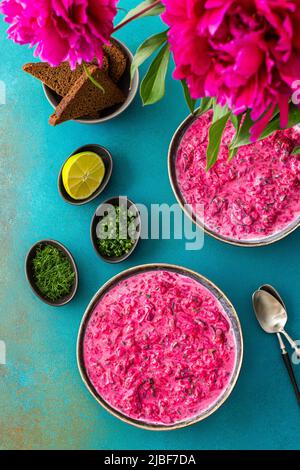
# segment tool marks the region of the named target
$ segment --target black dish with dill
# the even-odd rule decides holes
[[[72,300],[76,293],[78,286],[78,271],[74,260],[70,252],[60,243],[54,240],[42,240],[32,246],[27,255],[25,264],[25,268],[27,279],[33,291],[41,300],[50,305],[55,306],[59,306],[64,305]]]
[[[112,263],[118,263],[128,258],[134,250],[138,242],[140,236],[141,224],[140,215],[138,210],[134,203],[125,197],[116,197],[108,200],[101,204],[97,209],[92,220],[91,227],[91,239],[94,247],[98,255],[105,261]]]

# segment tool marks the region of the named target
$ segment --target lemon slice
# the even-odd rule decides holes
[[[102,158],[97,154],[93,152],[81,152],[70,157],[64,165],[62,172],[62,177],[64,188],[70,197],[76,200],[80,200],[85,199],[92,195],[99,187],[105,175],[105,167]]]

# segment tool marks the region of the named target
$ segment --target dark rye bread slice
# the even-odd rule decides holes
[[[71,70],[70,66],[68,62],[64,62],[60,65],[56,67],[51,67],[48,63],[42,62],[38,62],[36,63],[28,63],[23,66],[23,70],[41,81],[45,84],[51,89],[55,91],[59,96],[65,96],[81,75],[84,73],[84,69],[82,65],[78,65],[75,70]],[[104,56],[103,60],[102,69],[104,72],[108,72],[108,59]]]
[[[108,57],[109,65],[109,74],[113,81],[117,83],[120,79],[124,73],[126,68],[127,62],[127,57],[117,43],[112,39],[110,45],[105,45],[103,48],[104,54]]]
[[[50,117],[49,122],[51,125],[55,126],[66,121],[86,116],[91,116],[95,115],[102,110],[125,101],[125,96],[115,83],[109,78],[107,74],[94,65],[90,65],[88,68],[91,75],[103,88],[105,92],[96,87],[85,73],[81,75],[65,97],[61,101],[58,105],[54,114]]]

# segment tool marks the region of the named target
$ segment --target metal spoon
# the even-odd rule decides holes
[[[300,357],[300,349],[297,345],[295,341],[288,335],[284,328],[288,319],[286,310],[280,301],[268,292],[261,290],[257,290],[253,295],[253,305],[255,305],[255,311],[257,315],[257,319],[264,330],[269,333],[282,333],[286,338],[292,347],[295,351],[298,357]]]
[[[269,293],[274,297],[281,303],[285,310],[287,310],[286,307],[286,306],[282,298],[279,293],[274,287],[269,284],[265,284],[261,286],[260,286],[258,290],[263,290]]]
[[[282,298],[276,289],[272,286],[268,284],[263,284],[265,285],[260,286],[258,290],[263,290],[269,293],[278,300],[286,311],[287,311],[286,306]],[[281,350],[284,351],[282,350],[286,351],[284,343],[279,332],[276,332],[277,336]]]
[[[277,335],[282,353],[282,357],[287,370],[296,395],[299,405],[300,403],[300,393],[289,356],[287,352],[280,334],[282,332],[287,320],[286,308],[284,303],[278,292],[270,285],[263,285],[253,295],[253,306],[258,321],[264,330],[269,333],[276,333]],[[279,331],[277,330],[278,314],[277,316],[278,308],[278,302],[284,311],[286,316],[286,319]],[[274,305],[276,305],[276,308],[273,312]],[[271,302],[272,298],[274,302]],[[280,317],[282,316],[282,311]]]

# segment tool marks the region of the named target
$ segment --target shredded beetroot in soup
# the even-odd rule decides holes
[[[206,288],[190,277],[165,270],[152,270],[134,275],[122,281],[106,293],[95,308],[87,325],[84,340],[84,360],[89,379],[100,396],[113,407],[129,417],[147,422],[166,425],[182,421],[196,416],[214,404],[227,388],[233,373],[236,359],[236,349],[233,331],[227,316],[219,301]]]
[[[300,217],[300,155],[290,155],[294,148],[300,145],[300,132],[296,128],[280,131],[259,142],[241,147],[232,161],[228,161],[228,147],[235,133],[232,123],[228,122],[217,163],[208,171],[206,171],[206,150],[208,142],[208,132],[213,113],[209,112],[195,120],[186,131],[180,143],[177,153],[176,170],[178,185],[184,199],[193,209],[200,219],[210,230],[222,236],[238,240],[262,239],[280,232]],[[200,209],[202,203],[204,211],[204,219]]]

